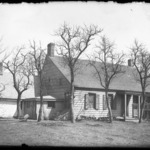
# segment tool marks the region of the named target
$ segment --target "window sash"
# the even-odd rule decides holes
[[[50,108],[55,108],[55,101],[48,101],[47,103],[47,107]]]
[[[89,93],[89,98],[88,96],[89,104],[89,108],[95,108],[95,94],[93,94]]]
[[[89,94],[85,94],[84,106],[85,110],[89,109],[89,108],[98,110],[99,108],[99,95],[98,95],[94,93],[87,93]]]

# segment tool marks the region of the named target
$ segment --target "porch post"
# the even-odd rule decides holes
[[[125,106],[124,104],[125,109],[124,114],[124,121],[126,121],[126,107],[127,101],[126,103],[127,99],[127,96],[125,92],[125,96],[124,100],[125,104],[124,102]]]
[[[140,116],[140,94],[138,97],[138,119]]]

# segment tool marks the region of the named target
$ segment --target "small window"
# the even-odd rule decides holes
[[[48,101],[47,103],[47,107],[55,108],[55,102],[53,101]]]

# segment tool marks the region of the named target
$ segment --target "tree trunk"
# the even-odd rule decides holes
[[[43,85],[42,72],[40,71],[37,73],[39,74],[40,84],[40,106],[39,113],[38,117],[37,122],[41,122],[39,121],[43,120]]]
[[[17,103],[17,107],[16,112],[14,116],[14,118],[19,119],[19,118],[22,114],[21,105],[20,99],[21,101],[21,94],[18,94]]]
[[[109,122],[112,123],[113,118],[112,117],[112,113],[109,100],[108,99],[108,91],[107,88],[105,92],[107,105],[109,114]]]
[[[70,108],[71,122],[74,123],[75,123],[74,108],[74,73],[72,69],[72,67],[70,72],[71,74],[71,87],[70,91],[71,93],[70,104]]]
[[[140,112],[139,123],[143,122],[142,121],[144,110],[145,98],[145,94],[143,92],[142,97],[142,99],[140,107],[141,107]]]
[[[71,122],[74,123],[75,123],[74,110],[74,82],[71,82],[71,93],[70,106],[71,110],[70,108],[71,118]]]
[[[41,122],[39,121],[43,120],[43,96],[41,94],[40,99],[40,107],[39,111],[38,120],[36,121]]]

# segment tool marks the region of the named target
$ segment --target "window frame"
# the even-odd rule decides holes
[[[92,109],[99,110],[100,108],[100,95],[96,93],[88,93],[84,95],[84,108],[85,110]],[[90,103],[89,100],[90,95],[94,95],[94,103],[93,101],[92,107],[88,107],[90,106],[92,106],[88,104]]]
[[[47,108],[55,108],[56,106],[55,105],[55,101],[47,101]],[[53,106],[49,106],[49,103],[53,103]]]
[[[90,106],[90,99],[89,101],[90,95],[93,95],[94,97],[94,101],[92,105],[94,106],[90,107],[88,107],[90,109],[96,109],[96,93],[88,93],[89,97],[88,95],[88,100],[89,106]]]

